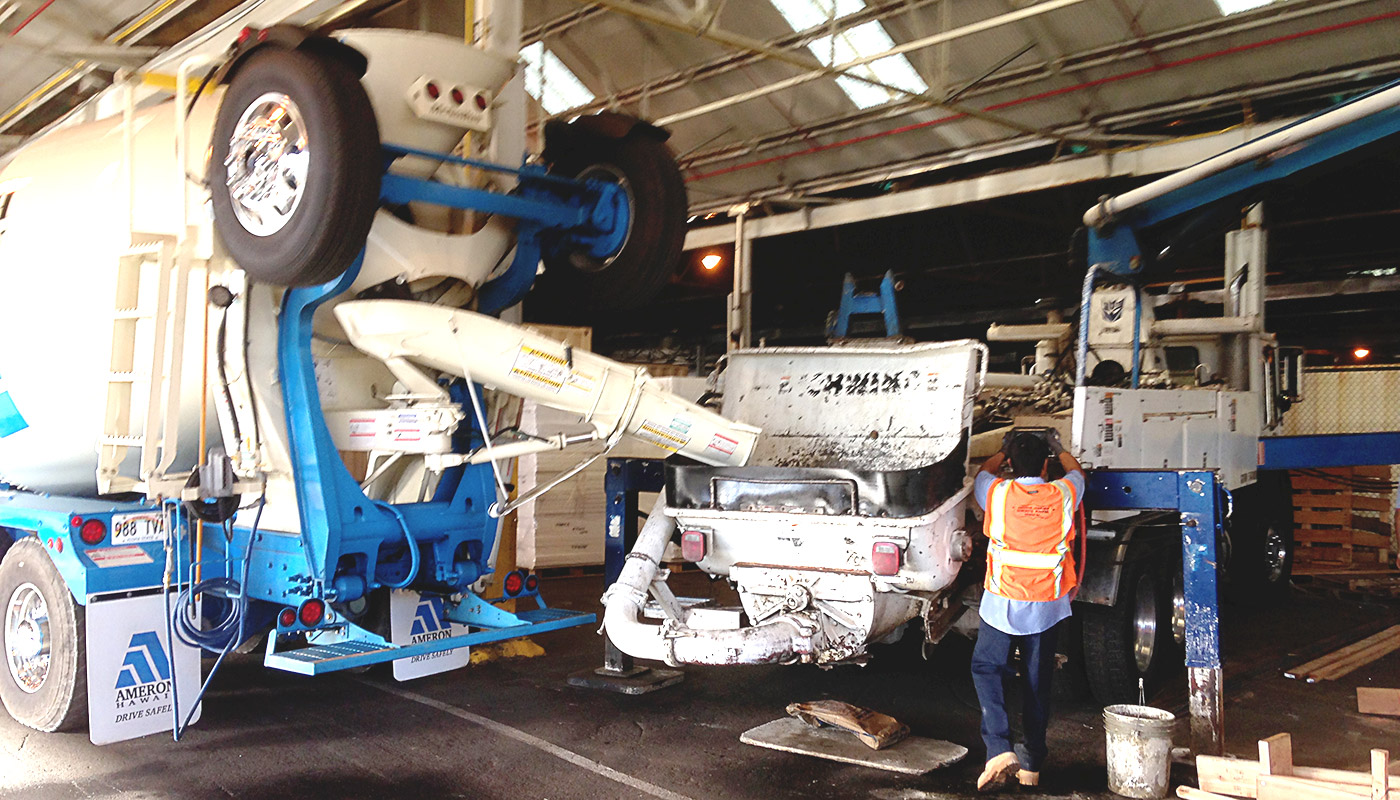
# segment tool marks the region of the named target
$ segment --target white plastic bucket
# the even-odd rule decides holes
[[[1118,795],[1145,800],[1159,800],[1168,796],[1171,742],[1171,730],[1176,717],[1169,712],[1146,706],[1125,704],[1108,706],[1104,710],[1107,750],[1108,789]]]

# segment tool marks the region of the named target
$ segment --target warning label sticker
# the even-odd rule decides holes
[[[664,427],[648,420],[643,422],[641,426],[634,435],[639,438],[671,452],[675,452],[686,446],[691,441],[689,437],[668,427]]]
[[[574,371],[569,376],[566,382],[568,388],[579,391],[586,394],[593,391],[597,383],[597,378],[593,375],[580,371]]]
[[[511,375],[546,388],[557,393],[570,379],[571,371],[565,358],[522,344],[511,370]]]
[[[349,434],[351,438],[374,438],[376,430],[376,420],[372,418],[353,418],[349,420]]]
[[[100,568],[119,567],[152,563],[153,559],[140,547],[136,545],[121,546],[86,550],[86,555]]]
[[[714,450],[726,455],[733,455],[738,445],[738,441],[721,434],[715,434],[707,446],[707,449]]]

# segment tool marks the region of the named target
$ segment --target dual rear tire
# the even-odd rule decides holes
[[[38,539],[26,536],[13,544],[0,562],[0,600],[4,625],[0,630],[0,650],[5,662],[0,668],[0,699],[11,716],[21,724],[45,732],[77,730],[85,724],[87,711],[87,681],[84,608],[77,603]]]

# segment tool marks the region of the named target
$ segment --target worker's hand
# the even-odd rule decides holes
[[[1052,457],[1057,456],[1066,450],[1062,443],[1058,429],[1053,428],[1049,428],[1045,439],[1050,448]]]
[[[1019,432],[1012,426],[1004,435],[1002,440],[1000,452],[1003,454],[1009,455],[1009,451],[1008,449],[1012,439]]]

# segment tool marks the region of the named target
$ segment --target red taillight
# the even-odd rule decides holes
[[[314,598],[304,601],[301,606],[298,613],[298,617],[302,625],[309,627],[313,627],[321,622],[325,613],[325,605],[323,601],[319,599]]]
[[[252,29],[248,27],[245,27],[238,33],[237,40],[239,44],[246,43],[252,34]]]
[[[297,621],[297,611],[291,608],[284,608],[279,614],[278,621],[281,628],[290,628],[294,626]]]
[[[539,581],[537,576],[533,574],[526,576],[525,583],[525,589],[528,591],[533,592],[537,590]]]
[[[511,597],[518,595],[523,591],[525,584],[525,579],[522,573],[518,571],[514,571],[507,574],[503,583],[504,594]]]
[[[902,552],[897,544],[890,542],[874,542],[871,559],[873,572],[877,575],[889,576],[896,575],[900,570]]]
[[[101,542],[105,538],[107,531],[106,526],[100,519],[89,519],[82,523],[79,533],[81,540],[88,545],[95,545]]]
[[[84,522],[84,518],[75,515],[70,519],[70,523],[71,527],[76,528],[81,528]]]
[[[703,531],[693,530],[687,530],[682,533],[681,542],[681,550],[684,560],[691,562],[698,562],[704,559],[707,553],[707,537]]]
[[[488,101],[484,94],[476,94],[474,98],[475,104],[479,110],[483,110],[487,109]]]
[[[458,88],[454,88],[450,91],[450,96],[453,102],[458,105],[462,105],[465,101],[465,97],[462,91]]]
[[[439,99],[441,92],[436,83],[430,82],[426,84],[425,89],[429,97],[434,100]]]

